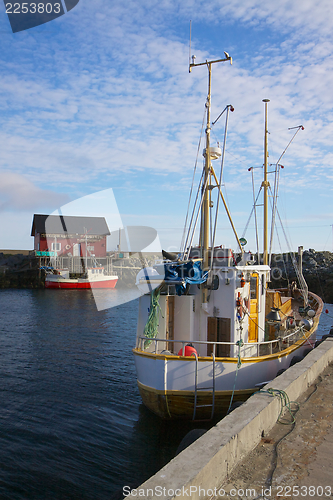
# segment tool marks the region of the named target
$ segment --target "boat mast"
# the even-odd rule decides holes
[[[206,272],[209,268],[209,215],[210,202],[209,197],[209,191],[207,187],[209,183],[210,170],[211,166],[210,153],[210,142],[211,120],[211,82],[212,64],[220,62],[230,61],[232,65],[232,59],[226,51],[225,54],[225,58],[211,61],[206,61],[203,63],[195,63],[195,56],[192,56],[192,63],[189,64],[189,71],[190,73],[193,67],[206,65],[208,70],[208,92],[206,105],[207,109],[206,145],[205,154],[205,162],[203,183],[204,195],[202,207],[202,219],[200,235],[201,252],[203,261],[203,268]]]
[[[267,123],[268,105],[269,99],[262,99],[265,104],[265,122],[264,145],[264,180],[262,186],[264,189],[264,229],[263,240],[264,244],[263,251],[263,264],[268,266],[268,193],[269,183],[267,179],[268,161],[268,134]]]
[[[206,144],[205,159],[203,186],[206,186],[203,203],[202,233],[202,240],[201,238],[202,247],[203,269],[206,270],[208,269],[209,259],[209,254],[208,250],[209,246],[210,213],[209,206],[210,197],[210,193],[207,187],[209,183],[210,169],[210,142],[211,120],[211,72],[212,68],[211,63],[207,63],[208,73],[208,85],[207,104],[206,102],[207,110]]]

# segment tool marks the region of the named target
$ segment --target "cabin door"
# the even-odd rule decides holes
[[[248,342],[258,342],[258,323],[259,301],[259,275],[256,273],[252,273],[250,279],[250,308],[249,315],[248,338]]]
[[[208,317],[207,332],[207,340],[210,342],[230,342],[231,323],[230,318]],[[223,345],[216,345],[215,355],[218,357],[230,357],[230,344]],[[213,345],[208,343],[207,348],[207,356],[211,356],[213,349]]]

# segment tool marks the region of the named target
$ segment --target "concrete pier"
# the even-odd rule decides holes
[[[318,382],[312,385],[298,400],[299,406],[292,404],[294,420],[287,412],[282,420],[283,424],[277,423],[268,434],[261,438],[260,444],[240,462],[222,484],[220,488],[224,494],[224,499],[233,498],[237,500],[253,499],[262,497],[268,500],[278,498],[309,498],[331,497],[333,493],[332,469],[333,465],[332,449],[333,445],[333,366],[331,363],[319,377]],[[221,499],[217,491],[212,500]]]
[[[267,484],[266,498],[284,498],[289,495],[283,488],[280,495],[276,488],[269,493],[267,479],[254,477],[257,468],[255,463],[250,463],[245,479],[236,468],[242,465],[257,446],[263,444],[271,444],[278,438],[270,437],[270,433],[278,425],[286,430],[284,425],[276,424],[281,408],[281,400],[266,393],[256,393],[245,403],[223,419],[215,426],[171,461],[156,474],[130,494],[125,497],[129,499],[141,497],[147,500],[164,499],[183,499],[204,500],[214,498],[255,498],[250,491],[246,492],[246,484],[249,489],[257,479],[264,489],[259,488],[255,493],[258,498],[263,498]],[[285,392],[292,401],[299,400],[302,408],[302,397],[318,379],[333,360],[333,338],[329,337],[303,359],[267,385],[264,389],[271,387]],[[242,495],[234,496],[233,480],[238,485]],[[332,399],[327,397],[326,403],[332,411]],[[332,435],[327,434],[327,439],[333,441]],[[325,490],[321,496],[327,497]],[[274,486],[284,487],[282,483]],[[293,495],[298,496],[295,489]],[[330,389],[333,394],[333,384]],[[267,443],[262,442],[266,437]],[[311,439],[311,431],[308,438]],[[266,459],[268,466],[270,461]],[[243,492],[242,483],[245,488]]]

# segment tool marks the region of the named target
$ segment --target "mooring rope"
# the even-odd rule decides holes
[[[261,390],[258,392],[263,393],[267,393],[274,397],[275,396],[279,397],[280,403],[280,412],[277,419],[277,422],[282,424],[285,425],[289,425],[295,422],[295,419],[291,409],[291,404],[293,404],[297,405],[297,411],[299,408],[299,403],[298,403],[294,401],[290,401],[289,397],[285,391],[277,389],[271,388],[266,389],[268,390]],[[283,413],[284,409],[287,409],[293,421],[289,422],[285,422],[281,421],[281,417]]]
[[[236,384],[237,377],[239,369],[241,366],[242,365],[240,353],[241,352],[241,348],[244,344],[242,337],[240,340],[236,342],[236,344],[238,347],[238,354],[237,359],[238,357],[234,384],[230,402],[229,407],[227,412],[227,416],[229,414],[232,404],[233,401]]]

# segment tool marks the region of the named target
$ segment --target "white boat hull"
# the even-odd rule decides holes
[[[277,353],[268,355],[241,359],[241,366],[237,368],[238,358],[215,358],[215,390],[212,389],[213,379],[213,359],[208,357],[198,357],[197,386],[197,400],[195,404],[196,361],[194,357],[176,356],[150,353],[146,353],[138,349],[133,349],[137,373],[138,387],[144,404],[161,418],[168,419],[191,419],[195,414],[195,419],[208,419],[212,415],[213,393],[214,391],[214,416],[226,414],[233,394],[233,402],[243,401],[260,388],[257,386],[274,379],[279,370],[288,368],[294,356],[302,356],[305,350],[313,346],[318,323],[318,319],[304,338],[284,350]]]

